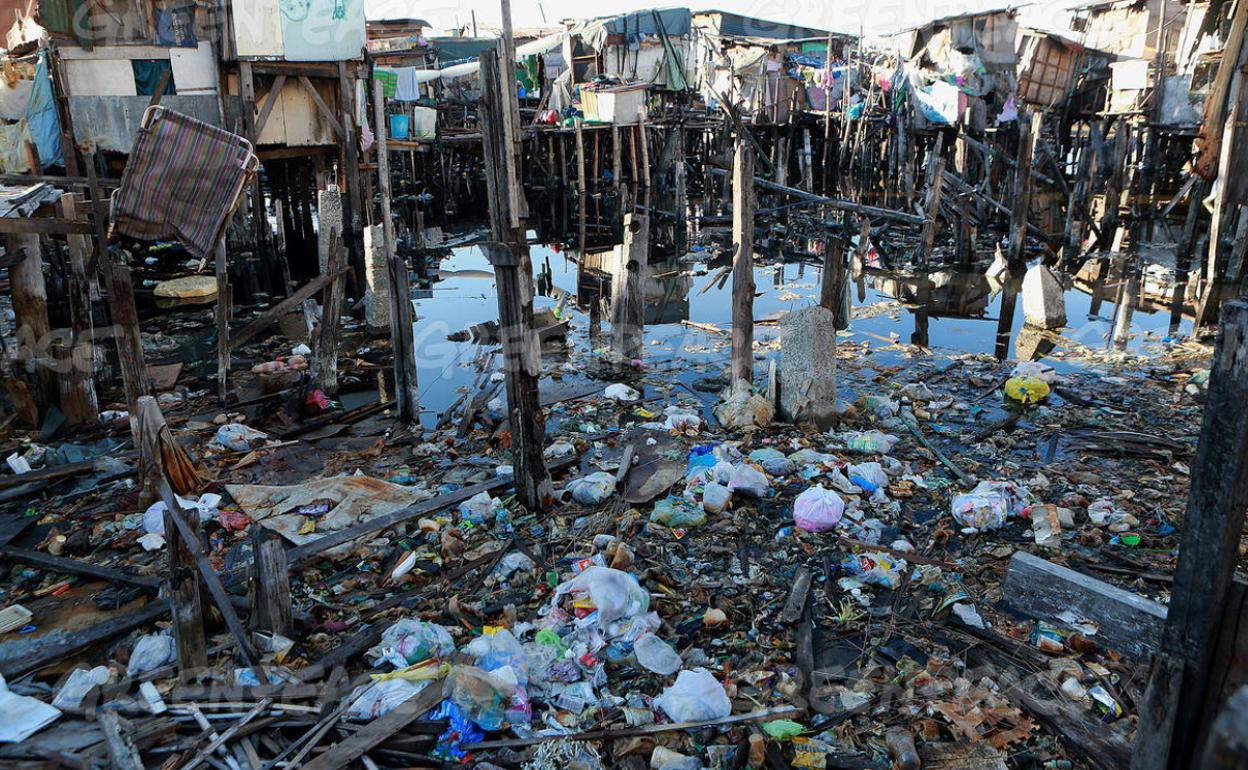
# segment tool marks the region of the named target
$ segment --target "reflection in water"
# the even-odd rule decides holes
[[[946,269],[920,274],[865,268],[855,260],[846,287],[846,301],[856,306],[846,339],[856,342],[903,336],[916,345],[937,350],[1011,357],[1037,361],[1074,343],[1083,348],[1104,348],[1122,271],[1106,261],[1088,263],[1065,294],[1069,327],[1056,334],[1027,328],[1018,309],[1021,276],[1003,282],[986,278],[982,272]],[[707,325],[726,331],[731,325],[731,282],[728,278],[729,259],[705,251],[676,257],[652,253],[644,289],[646,358],[653,361],[678,359],[687,363],[677,376],[696,379],[700,362],[718,366],[727,361],[726,335],[705,332]],[[447,340],[447,334],[498,318],[492,269],[478,248],[467,246],[447,250],[432,288],[414,296],[418,316],[415,335],[426,419],[433,419],[478,379],[473,361],[484,345]],[[617,246],[590,248],[584,256],[557,246],[534,245],[531,250],[540,294],[535,303],[537,311],[563,306],[560,318],[570,321],[566,350],[578,352],[566,360],[577,367],[587,353],[605,345],[613,267],[619,263]],[[823,260],[815,253],[800,260],[757,259],[755,318],[772,317],[819,302]],[[1133,321],[1130,351],[1170,334],[1168,303],[1156,300],[1172,289],[1145,275]],[[756,326],[757,339],[775,338],[776,326]],[[883,347],[874,353],[885,360],[906,352]],[[1079,365],[1062,359],[1052,361],[1058,369]]]

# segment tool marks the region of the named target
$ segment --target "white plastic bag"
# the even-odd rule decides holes
[[[652,633],[648,633],[638,638],[634,644],[634,650],[638,663],[647,670],[665,676],[673,673],[680,669],[682,661],[675,649]]]
[[[430,681],[412,681],[401,678],[394,678],[375,682],[357,689],[355,696],[347,711],[347,717],[362,720],[372,720],[394,709],[432,684]]]
[[[654,705],[659,708],[671,719],[676,722],[719,720],[731,714],[731,703],[721,683],[705,668],[697,668],[692,670],[681,670],[674,684],[664,689],[660,696],[654,700]]]
[[[1027,488],[1012,482],[982,481],[970,492],[955,496],[951,503],[951,514],[961,526],[982,530],[999,529],[1009,517],[1019,515],[1026,506],[1026,500],[1029,495]]]
[[[176,651],[174,639],[171,635],[158,633],[146,635],[140,638],[131,651],[127,671],[128,676],[133,677],[176,661]]]
[[[220,426],[212,442],[216,445],[232,451],[246,451],[250,449],[253,442],[269,438],[267,434],[240,423],[231,423]]]
[[[834,529],[840,521],[844,512],[844,502],[836,492],[819,486],[813,486],[796,497],[793,514],[795,526],[803,530],[813,532],[820,532]]]
[[[512,667],[519,685],[526,685],[528,680],[528,668],[527,657],[522,645],[508,629],[498,629],[473,639],[464,650],[474,656],[478,667],[487,672],[492,672],[507,666]]]
[[[614,401],[627,403],[637,401],[640,397],[640,393],[627,385],[620,383],[615,383],[607,387],[603,392],[603,396]]]
[[[571,480],[566,484],[566,488],[575,501],[588,505],[592,505],[600,503],[607,499],[615,490],[615,477],[610,473],[598,471],[581,478]]]
[[[733,493],[725,486],[714,482],[708,482],[704,487],[702,501],[703,508],[707,513],[716,514],[721,513],[726,509]]]
[[[89,670],[81,668],[75,669],[57,692],[51,703],[55,708],[62,709],[79,707],[83,699],[93,686],[108,684],[111,678],[111,671],[105,666],[98,666]]]
[[[741,463],[733,467],[732,473],[728,483],[729,490],[734,493],[738,493],[757,498],[765,497],[770,487],[767,476],[761,471],[748,464]]]
[[[557,587],[554,598],[556,604],[563,595],[571,595],[573,599],[588,597],[599,613],[598,623],[603,627],[616,620],[633,617],[648,612],[649,595],[631,574],[615,569],[595,565],[587,568],[575,577]]]

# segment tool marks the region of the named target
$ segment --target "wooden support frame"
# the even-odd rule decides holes
[[[753,311],[755,287],[753,267],[755,195],[754,186],[754,152],[741,136],[736,141],[732,182],[733,202],[733,229],[732,240],[735,250],[732,273],[732,342],[731,387],[734,392],[743,389],[748,392],[752,387],[754,370],[753,351]]]

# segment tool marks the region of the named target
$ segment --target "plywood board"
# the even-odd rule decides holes
[[[175,90],[180,94],[202,94],[215,93],[217,89],[218,75],[211,44],[202,41],[197,49],[183,48],[170,48],[170,60]]]
[[[101,59],[97,60],[73,60],[65,62],[67,88],[70,96],[135,96],[137,92],[132,65],[130,59]]]
[[[278,7],[285,5],[277,0],[251,0],[246,3],[234,4],[233,9],[234,37],[238,56],[246,58],[260,56],[282,56],[284,52],[282,12]]]

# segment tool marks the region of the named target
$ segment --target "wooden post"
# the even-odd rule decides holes
[[[382,83],[375,79],[373,96],[378,155],[378,171],[384,244],[386,252],[390,290],[390,331],[394,360],[397,408],[400,420],[409,425],[418,425],[420,416],[418,376],[413,337],[413,316],[410,285],[407,264],[396,252],[391,205],[391,184],[386,119]]]
[[[574,124],[577,165],[577,178],[578,200],[577,204],[578,220],[578,253],[584,255],[586,245],[587,211],[588,201],[584,142],[582,125],[578,122]]]
[[[51,377],[49,341],[50,327],[47,304],[47,291],[43,273],[43,262],[40,234],[8,235],[6,249],[10,255],[22,255],[10,269],[12,304],[16,322],[17,361],[22,371],[20,375],[30,383],[32,392],[41,411],[50,403],[55,387]]]
[[[228,279],[228,272],[225,236],[223,232],[214,251],[217,293],[215,314],[217,337],[217,380],[219,401],[224,405],[227,400],[227,378],[231,363],[229,333],[229,321],[231,313],[230,286]]]
[[[1199,766],[1203,770],[1244,770],[1248,765],[1248,686],[1242,686],[1228,700],[1215,722],[1203,750],[1203,756]]]
[[[684,126],[678,124],[674,130],[676,146],[674,160],[674,209],[675,213],[674,224],[674,244],[677,255],[682,257],[685,253],[688,240],[688,229],[689,219],[687,189],[687,168],[685,150],[686,134]]]
[[[345,185],[345,207],[341,239],[350,256],[349,263],[354,266],[362,265],[362,229],[361,176],[359,167],[358,140],[354,115],[354,87],[345,62],[337,62],[338,69],[341,124],[343,131],[342,147],[343,175],[339,185]]]
[[[1237,300],[1224,305],[1210,377],[1200,436],[1192,465],[1191,485],[1182,527],[1179,555],[1160,652],[1154,660],[1137,731],[1131,766],[1135,770],[1195,768],[1198,764],[1199,739],[1212,719],[1218,694],[1212,691],[1223,675],[1212,667],[1214,646],[1224,624],[1235,617],[1226,611],[1248,504],[1248,411],[1242,407],[1248,399],[1248,302]]]
[[[927,195],[924,205],[925,218],[918,256],[918,263],[922,268],[927,268],[934,243],[936,230],[938,225],[946,160],[938,155],[940,149],[936,149],[936,156],[928,168],[929,175]],[[936,146],[939,148],[939,138]]]
[[[332,280],[325,288],[322,294],[321,320],[318,326],[311,370],[312,381],[328,396],[337,392],[337,353],[338,331],[343,293],[340,287],[342,276]],[[329,236],[329,248],[326,274],[338,275],[346,265],[346,254],[339,233],[331,229]]]
[[[91,331],[92,326],[90,286],[87,276],[88,239],[85,235],[69,234],[67,238],[70,268],[67,294],[70,314],[70,336],[66,343],[57,343],[56,352],[61,409],[70,425],[94,424],[98,419],[98,402],[94,382],[95,362]],[[60,210],[63,217],[70,220],[77,219],[73,193],[64,193],[60,200]]]
[[[1010,239],[1008,261],[1011,270],[1018,271],[1025,263],[1025,242],[1031,202],[1032,178],[1031,172],[1035,146],[1040,131],[1043,115],[1038,111],[1031,114],[1029,124],[1025,122],[1024,114],[1020,113],[1019,120],[1020,139],[1017,162],[1014,201],[1010,225]]]
[[[612,301],[612,351],[620,360],[629,361],[641,357],[644,326],[644,301],[643,292],[648,266],[649,244],[649,229],[648,216],[644,214],[625,214],[624,219],[624,240],[620,250],[619,262],[613,272]]]
[[[253,524],[251,534],[252,553],[255,566],[251,607],[251,619],[254,627],[267,632],[289,637],[293,634],[291,590],[286,552],[281,539],[275,532],[259,524]]]
[[[259,147],[259,142],[253,69],[251,61],[239,60],[239,86],[243,104],[241,110],[245,135],[254,147]],[[251,196],[252,233],[256,254],[262,262],[266,262],[269,251],[267,239],[267,217],[264,202],[264,197],[259,174],[253,174],[249,184]],[[266,105],[266,114],[280,97],[280,93],[275,92],[269,95]],[[275,83],[276,88],[281,88],[284,82]],[[283,288],[289,293],[291,287],[287,285]]]
[[[835,329],[840,330],[847,328],[849,320],[846,316],[844,298],[848,275],[845,259],[845,245],[843,239],[835,236],[826,240],[825,251],[825,259],[821,281],[820,305],[833,313]]]
[[[733,242],[735,249],[732,277],[732,347],[731,386],[734,392],[743,387],[747,391],[752,387],[753,373],[753,310],[755,287],[753,271],[754,217],[755,206],[754,175],[754,154],[742,137],[736,143],[733,172]]]
[[[1076,182],[1070,196],[1064,232],[1064,239],[1062,251],[1062,260],[1066,268],[1071,270],[1076,269],[1082,246],[1084,224],[1087,214],[1087,198],[1093,172],[1092,165],[1093,154],[1091,147],[1085,145],[1080,158]]]
[[[126,266],[110,264],[105,250],[104,273],[123,384],[132,425],[137,411],[139,398],[152,392],[142,348],[130,269]]]
[[[540,348],[534,328],[532,271],[524,220],[511,206],[511,201],[523,197],[518,180],[510,170],[515,166],[505,160],[515,152],[515,143],[504,119],[516,91],[501,76],[499,51],[486,49],[480,57],[482,88],[480,107],[491,231],[495,243],[483,244],[483,249],[495,269],[505,376],[517,497],[523,505],[533,511],[547,511],[553,503],[553,490],[544,459],[545,419],[540,404],[539,380],[541,367]]]

